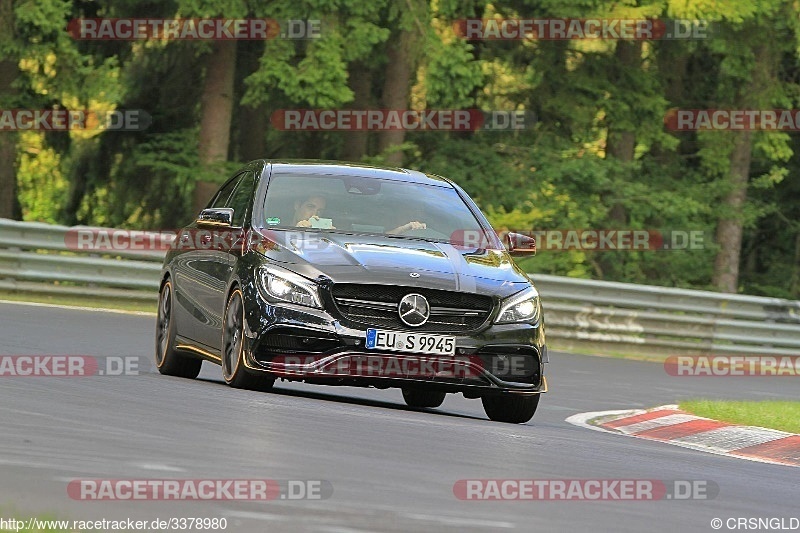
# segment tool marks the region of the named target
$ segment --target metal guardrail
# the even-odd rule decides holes
[[[543,299],[548,336],[558,348],[654,355],[685,353],[754,354],[765,355],[800,355],[800,301],[621,283],[532,274]],[[66,243],[76,230],[85,228],[20,222],[0,219],[0,289],[31,293],[92,296],[147,302],[156,302],[162,252],[125,250],[113,254],[79,251]]]

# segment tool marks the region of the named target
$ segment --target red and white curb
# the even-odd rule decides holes
[[[678,409],[678,405],[667,405],[648,410],[627,410],[580,413],[565,419],[568,423],[594,430],[663,442],[687,448],[754,461],[800,467],[800,435],[766,428],[730,424],[690,414]]]

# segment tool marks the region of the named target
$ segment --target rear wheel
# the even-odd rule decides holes
[[[227,384],[235,388],[264,391],[270,389],[274,383],[274,379],[264,376],[259,376],[248,373],[243,361],[244,337],[244,308],[242,294],[238,288],[231,293],[226,306],[223,326],[222,359],[221,363],[223,378]]]
[[[157,318],[156,331],[155,362],[160,374],[182,377],[192,379],[196,378],[201,370],[202,360],[179,353],[175,347],[175,327],[173,317],[173,289],[170,281],[166,281],[163,285],[160,293]]]
[[[445,392],[435,391],[429,391],[403,388],[402,391],[403,397],[406,404],[411,407],[420,408],[435,408],[440,406],[444,401],[446,394]]]
[[[500,395],[486,396],[482,397],[482,401],[485,413],[491,420],[499,422],[516,423],[524,423],[529,421],[534,415],[538,406],[540,395]]]

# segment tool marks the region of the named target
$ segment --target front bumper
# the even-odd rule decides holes
[[[244,352],[245,366],[252,372],[263,372],[282,379],[337,385],[414,388],[462,393],[473,398],[496,393],[537,394],[548,392],[544,371],[547,354],[542,323],[491,325],[467,334],[455,334],[456,356],[439,356],[369,350],[364,347],[367,327],[336,317],[324,310],[288,304],[274,304],[266,301],[256,288],[246,301],[259,303],[246,309],[246,348]]]

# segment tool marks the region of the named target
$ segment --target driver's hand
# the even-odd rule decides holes
[[[315,215],[306,220],[299,221],[296,225],[296,227],[312,227],[312,225],[311,221],[314,220],[318,220],[321,218],[317,215]],[[336,227],[332,226],[328,229],[336,229]]]
[[[393,234],[397,235],[399,234],[403,234],[409,231],[417,230],[422,229],[426,229],[426,224],[418,221],[412,221],[387,232],[387,234]]]
[[[403,232],[411,231],[416,230],[425,229],[427,228],[426,223],[421,222],[417,221],[412,221],[402,226],[401,227]]]

